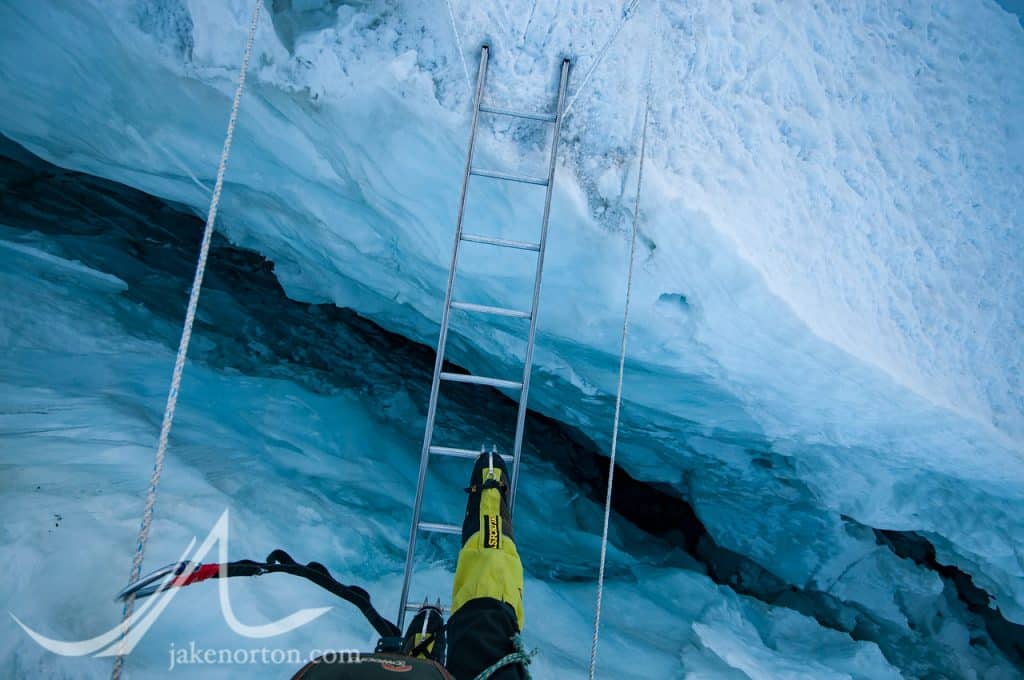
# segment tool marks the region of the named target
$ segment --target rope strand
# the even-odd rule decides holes
[[[174,367],[161,427],[153,469],[149,484],[129,580],[133,582],[139,578],[152,521],[157,491],[164,465],[170,432],[172,427],[183,371],[191,336],[225,176],[242,96],[263,0],[256,0],[248,33],[237,88],[235,93],[210,205],[204,229],[200,251]],[[128,622],[131,617],[135,599],[133,594],[127,598],[123,611],[121,644],[112,669],[111,680],[119,680],[124,664],[124,645]]]
[[[563,118],[567,117],[574,104],[587,85],[590,79],[609,51],[611,46],[617,38],[626,24],[634,15],[640,0],[631,0],[625,8],[623,12],[623,17],[618,25],[599,51],[597,57],[588,70],[576,91],[570,99],[563,112]]]
[[[462,66],[469,91],[472,95],[475,89],[471,80],[459,32],[458,31],[454,11],[450,0],[445,0],[449,15],[451,25],[456,42],[457,49]]]
[[[503,657],[496,662],[479,673],[473,680],[486,680],[490,678],[503,668],[512,665],[517,664],[521,667],[526,680],[530,680],[531,676],[528,666],[532,663],[532,658],[538,654],[537,650],[527,651],[524,646],[520,635],[516,634],[512,639],[513,644],[515,651]]]
[[[639,221],[641,192],[651,97],[651,59],[649,53],[647,69],[647,90],[640,151],[638,175],[636,189],[636,203],[633,217],[623,323],[621,338],[613,428],[609,461],[609,469],[604,510],[597,590],[595,606],[594,629],[589,670],[589,679],[594,680],[596,672],[597,652],[599,638],[606,564],[610,517],[621,409],[625,359],[627,347],[629,324],[629,317]]]

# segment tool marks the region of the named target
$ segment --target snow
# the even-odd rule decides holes
[[[893,583],[925,598],[935,583],[876,553],[875,540],[856,526],[919,532],[936,546],[939,561],[967,571],[1007,619],[1024,624],[1024,567],[1019,556],[1024,528],[1024,388],[1022,384],[1024,140],[1022,136],[1024,33],[1018,18],[989,2],[641,3],[589,80],[566,123],[555,192],[531,405],[607,447],[647,55],[654,49],[652,131],[641,206],[643,244],[634,289],[621,459],[633,476],[670,485],[690,500],[714,539],[798,587],[829,585],[898,624],[909,614],[892,600]],[[263,16],[222,205],[220,229],[232,242],[267,255],[290,298],[349,306],[388,329],[429,345],[435,340],[465,146],[469,92],[446,11],[431,3],[303,3],[303,10]],[[202,213],[208,200],[251,5],[243,0],[118,2],[20,2],[0,7],[0,131],[51,162],[128,184]],[[499,104],[542,110],[551,100],[561,55],[575,57],[571,96],[623,15],[618,1],[453,3],[465,58],[472,73],[481,41],[493,46],[488,96]],[[34,318],[23,303],[5,313],[1,339],[53,332],[40,357],[76,345],[124,348],[102,301],[120,289],[116,281],[25,250],[23,244],[0,249],[5,262],[28,260],[48,286],[89,286],[76,316]],[[140,469],[125,476],[124,519],[146,468],[152,421],[122,419],[144,393],[155,414],[170,361],[161,351],[121,395],[118,408],[90,402],[80,417],[136,433],[135,446],[117,454]],[[451,357],[477,374],[515,374],[522,351],[522,325],[459,316]],[[473,184],[466,224],[508,238],[527,238],[538,221],[538,189]],[[528,287],[529,260],[466,249],[458,293],[477,303],[516,305]],[[542,127],[483,121],[487,166],[535,169],[545,143]],[[693,629],[718,662],[754,678],[757,663],[788,664],[805,652],[797,648],[768,656],[747,644],[749,628],[739,624],[727,630]],[[93,400],[85,376],[51,386],[52,358],[35,365],[4,364],[12,402],[43,388],[46,401]],[[240,390],[210,374],[191,398]],[[62,440],[45,451],[86,459],[92,450]],[[186,436],[212,425],[197,412],[178,425]],[[247,409],[268,386],[257,381],[235,397]],[[418,449],[414,422],[394,451]],[[404,519],[386,525],[400,544]]]

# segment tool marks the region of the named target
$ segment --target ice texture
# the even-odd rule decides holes
[[[117,623],[119,611],[109,597],[122,586],[137,525],[141,481],[149,475],[154,427],[159,421],[194,239],[176,236],[183,223],[198,222],[110,185],[46,169],[8,174],[14,164],[0,157],[0,180],[9,193],[0,203],[7,224],[0,224],[0,273],[3,353],[0,360],[0,462],[5,559],[0,567],[0,597],[19,619],[55,639],[89,638]],[[327,309],[290,302],[265,285],[267,274],[238,252],[215,240],[213,257],[148,551],[152,565],[173,561],[193,534],[202,537],[226,506],[230,508],[231,557],[259,557],[279,545],[301,560],[322,560],[342,581],[364,585],[387,616],[396,609],[416,469],[429,355],[414,348],[387,347],[390,339]],[[743,595],[657,552],[659,545],[623,519],[613,516],[601,677],[646,677],[687,672],[722,677],[773,676],[805,666],[807,677],[900,677],[876,645],[821,626],[814,618]],[[516,528],[527,569],[527,645],[542,650],[534,666],[536,678],[581,676],[589,649],[594,567],[600,509],[528,443]],[[289,675],[295,667],[213,664],[170,667],[170,653],[197,643],[200,649],[370,649],[376,640],[356,610],[300,580],[269,576],[231,581],[231,598],[239,620],[252,624],[278,618],[301,606],[334,606],[328,616],[285,636],[255,642],[232,634],[220,616],[212,582],[189,587],[169,607],[126,662],[132,677],[237,677],[242,673]],[[0,666],[6,676],[109,677],[110,659],[66,658],[47,653],[8,620],[0,647]],[[442,595],[450,590],[456,543],[427,541],[422,543],[415,592]],[[461,511],[466,465],[436,465],[428,511]],[[494,412],[484,410],[475,420],[494,428]],[[456,429],[480,434],[472,418]]]
[[[1024,624],[1024,462],[1022,163],[1024,28],[995,2],[703,2],[640,4],[575,101],[565,127],[555,192],[531,405],[607,447],[647,57],[652,52],[652,130],[641,205],[642,244],[634,291],[620,460],[633,477],[668,485],[689,500],[719,545],[749,557],[793,587],[826,590],[908,626],[903,590],[925,597],[935,585],[879,550],[871,528],[919,533],[935,546],[937,561],[965,571],[1007,619]],[[481,42],[493,46],[488,98],[499,104],[539,110],[550,105],[560,57],[574,58],[572,98],[623,15],[620,2],[496,2],[453,2],[462,55],[441,3],[275,3],[263,19],[221,209],[220,229],[233,243],[265,254],[290,298],[348,306],[390,330],[431,345],[436,335],[467,133],[469,86]],[[51,162],[121,182],[202,212],[208,201],[251,4],[243,1],[6,2],[0,9],[0,131]],[[459,316],[451,358],[478,374],[516,374],[523,346],[522,325]],[[523,304],[530,264],[520,256],[466,248],[457,291],[472,302],[515,306]],[[475,231],[528,239],[540,216],[537,193],[475,178],[467,218]],[[484,120],[482,158],[493,167],[535,169],[545,141],[542,127]],[[726,635],[694,627],[703,644],[746,674],[760,656],[738,624]],[[156,404],[162,389],[155,366],[146,388]]]

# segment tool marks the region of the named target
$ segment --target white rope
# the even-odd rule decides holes
[[[647,69],[647,90],[641,142],[636,192],[636,202],[633,218],[623,324],[621,340],[613,427],[604,513],[595,609],[594,626],[589,673],[590,680],[595,678],[607,553],[610,516],[621,408],[625,359],[626,355],[629,325],[629,316],[639,220],[641,192],[651,97],[651,60],[649,55]]]
[[[574,104],[587,85],[590,79],[609,51],[611,46],[617,38],[626,24],[634,15],[640,0],[630,0],[623,11],[623,17],[611,35],[606,41],[588,70],[576,91],[570,99],[563,112],[563,120],[570,112]]]
[[[445,0],[449,15],[451,25],[456,42],[457,49],[464,73],[468,88],[471,94],[475,91],[469,72],[460,36],[458,30],[454,11],[450,0]]]
[[[519,39],[518,43],[520,47],[525,45],[526,38],[533,21],[536,9],[538,0],[533,0],[528,16],[525,27]]]
[[[235,93],[204,232],[176,359],[160,432],[154,465],[145,502],[136,550],[128,582],[135,582],[139,577],[151,526],[157,490],[164,465],[169,436],[172,426],[185,362],[190,341],[225,175],[242,96],[263,0],[256,0],[248,33],[237,88]],[[124,640],[135,599],[133,594],[127,598],[123,611],[121,647],[115,659],[112,671],[112,680],[120,679],[124,661]]]

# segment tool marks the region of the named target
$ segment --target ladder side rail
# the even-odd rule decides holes
[[[522,387],[517,414],[509,503],[510,513],[514,511],[526,417],[534,347],[538,316],[538,310],[549,220],[561,127],[570,66],[570,61],[567,57],[562,64],[550,155],[544,207],[536,266],[528,337],[523,370]]]
[[[437,406],[440,380],[445,354],[451,302],[466,204],[468,187],[474,154],[482,94],[487,72],[488,48],[485,44],[482,48],[473,103],[473,113],[456,223],[456,231],[441,321],[430,395],[415,498],[398,615],[398,627],[403,629],[411,582],[416,541],[419,527],[422,504]]]

